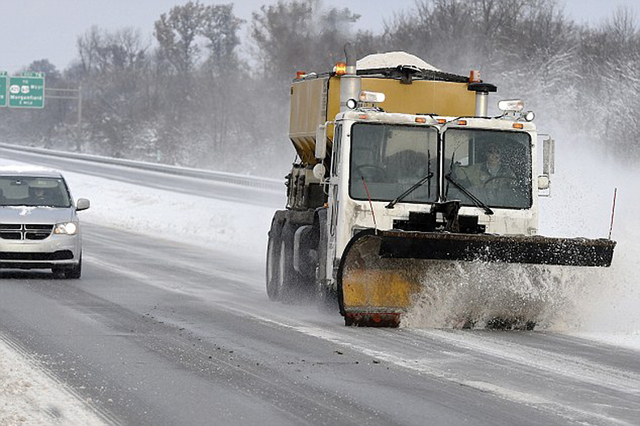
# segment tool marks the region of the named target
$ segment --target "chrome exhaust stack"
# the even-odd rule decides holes
[[[480,77],[480,72],[474,69],[470,74],[468,89],[470,91],[475,91],[476,93],[475,116],[480,117],[488,117],[488,101],[489,93],[497,92],[497,88],[495,85],[487,83],[483,83]]]
[[[354,46],[350,43],[345,44],[346,68],[346,73],[341,76],[340,81],[340,112],[348,110],[347,102],[351,99],[357,102],[361,89],[361,79],[357,75],[357,61]]]

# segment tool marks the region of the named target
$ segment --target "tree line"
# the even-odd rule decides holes
[[[48,88],[82,88],[82,124],[78,127],[77,101],[51,98],[43,110],[0,110],[0,128],[6,141],[187,166],[246,173],[280,175],[295,158],[287,138],[289,114],[289,84],[297,71],[329,71],[335,62],[343,59],[344,43],[354,42],[359,57],[372,53],[401,50],[412,53],[439,68],[452,73],[465,74],[471,69],[480,69],[484,80],[499,85],[499,98],[522,97],[537,113],[539,127],[559,126],[569,133],[594,141],[608,155],[627,161],[636,161],[640,154],[640,126],[637,112],[640,108],[640,34],[632,10],[619,8],[596,26],[577,24],[566,15],[557,0],[417,0],[412,7],[392,17],[382,28],[355,30],[359,16],[346,8],[325,7],[321,0],[280,0],[277,4],[261,6],[247,23],[235,15],[231,4],[209,5],[195,0],[172,8],[156,19],[151,38],[139,29],[129,28],[110,30],[93,27],[77,38],[77,59],[62,72],[45,59],[32,62],[24,71],[46,72]]]

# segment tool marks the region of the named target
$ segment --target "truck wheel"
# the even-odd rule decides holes
[[[280,241],[280,249],[278,257],[278,266],[276,275],[277,277],[278,287],[277,291],[279,300],[285,303],[293,303],[298,296],[297,292],[301,279],[300,274],[296,272],[293,266],[293,246],[294,230],[289,223],[285,223],[282,229]]]
[[[279,300],[279,292],[278,294],[279,282],[278,274],[279,270],[279,261],[282,229],[283,221],[277,212],[272,221],[271,228],[269,232],[267,251],[266,268],[266,286],[267,294],[270,300],[275,301]]]

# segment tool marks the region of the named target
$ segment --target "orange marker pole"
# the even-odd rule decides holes
[[[610,240],[611,238],[612,230],[614,222],[614,217],[616,202],[617,192],[617,188],[614,188],[614,192],[612,209],[610,227],[608,239]]]

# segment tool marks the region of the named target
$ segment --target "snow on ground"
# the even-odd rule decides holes
[[[37,366],[29,357],[7,343],[0,334],[0,425],[4,426],[23,425],[84,425],[89,426],[106,424],[94,412],[87,407],[89,401],[81,401],[61,384],[41,370]]]
[[[634,206],[640,198],[640,189],[634,188],[638,173],[622,171],[612,165],[604,165],[589,159],[562,161],[560,152],[557,173],[553,181],[553,198],[542,201],[542,234],[561,236],[607,237],[613,187],[620,188],[613,238],[619,241],[612,268],[586,274],[585,282],[575,287],[575,299],[565,318],[557,319],[548,329],[624,347],[640,350],[640,293],[637,275],[640,252],[640,234],[635,217]],[[264,258],[268,229],[273,209],[165,191],[63,171],[75,198],[83,197],[91,199],[92,209],[80,213],[82,221],[119,228],[246,255],[258,261]],[[27,424],[54,424],[46,407],[64,407],[64,416],[78,415],[78,420],[66,424],[91,424],[94,420],[77,404],[67,403],[73,398],[41,371],[26,357],[4,344],[0,337],[0,425]],[[8,163],[0,158],[0,166]]]
[[[630,332],[589,332],[584,331],[580,332],[570,332],[564,333],[584,339],[594,340],[611,345],[640,351],[640,331]]]
[[[267,242],[267,235],[274,209],[249,205],[241,203],[178,193],[62,171],[75,199],[80,198],[88,198],[91,202],[91,209],[79,213],[80,220],[104,226],[114,227],[171,240],[203,246],[232,253],[263,259]],[[233,191],[234,185],[229,185],[229,190]]]

